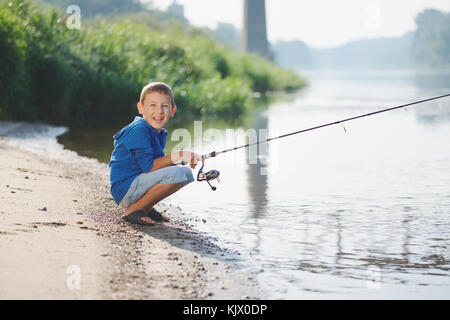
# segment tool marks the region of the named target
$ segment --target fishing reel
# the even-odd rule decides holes
[[[204,158],[202,158],[202,165],[198,173],[197,177],[197,181],[201,182],[202,181],[206,181],[214,192],[217,188],[216,187],[211,185],[209,181],[216,179],[220,184],[219,176],[220,174],[218,170],[211,170],[205,173],[203,172],[204,164]]]

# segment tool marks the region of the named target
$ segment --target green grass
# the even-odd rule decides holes
[[[163,24],[158,28],[152,28],[157,22],[143,23],[142,14],[130,14],[125,20],[116,16],[82,20],[82,30],[69,30],[66,26],[63,13],[34,6],[30,1],[0,1],[0,70],[0,118],[11,120],[43,121],[56,124],[75,126],[110,124],[119,119],[129,119],[136,114],[136,104],[142,87],[150,81],[164,81],[173,87],[179,114],[188,117],[240,117],[252,108],[252,92],[285,91],[297,90],[306,84],[294,71],[282,69],[254,54],[240,54],[216,42],[201,30],[174,23]]]

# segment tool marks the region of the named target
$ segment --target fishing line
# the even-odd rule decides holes
[[[450,96],[450,94],[447,94],[439,96],[406,104],[377,111],[345,119],[324,124],[309,128],[289,133],[276,137],[268,138],[268,139],[255,142],[232,148],[223,150],[218,152],[214,151],[208,154],[202,155],[203,159],[214,157],[220,154],[251,146],[257,144],[263,143],[301,133],[318,129],[329,126],[343,123],[349,121],[381,113],[405,107],[422,103],[433,100],[439,99]]]
[[[197,181],[207,181],[218,178],[219,174],[218,170],[212,170],[204,174],[202,170],[204,165],[204,160],[212,157],[216,157],[217,155],[247,147],[271,141],[306,132],[322,128],[333,125],[340,124],[345,128],[342,123],[377,114],[411,106],[430,101],[444,98],[450,96],[450,94],[446,94],[444,95],[438,96],[426,99],[405,104],[376,111],[332,122],[289,133],[259,141],[216,152],[216,151],[203,155],[202,154],[202,159],[203,163],[201,168],[197,177]],[[210,185],[213,190],[216,189]]]

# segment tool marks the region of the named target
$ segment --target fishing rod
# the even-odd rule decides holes
[[[312,127],[270,138],[252,143],[247,143],[247,144],[228,149],[223,150],[218,152],[214,151],[210,153],[201,156],[202,158],[202,165],[198,173],[197,177],[197,181],[207,181],[213,191],[215,191],[217,187],[213,187],[209,182],[211,180],[218,179],[220,173],[216,170],[211,170],[203,174],[204,160],[212,157],[216,157],[217,155],[247,147],[267,142],[310,131],[322,128],[333,125],[340,124],[353,120],[374,115],[377,114],[411,106],[430,101],[444,98],[450,96],[450,94],[443,95],[426,99],[405,104],[376,111],[340,120],[323,124],[318,126]]]

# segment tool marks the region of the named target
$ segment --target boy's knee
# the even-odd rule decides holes
[[[191,182],[195,180],[194,179],[192,172],[189,167],[177,166],[173,166],[168,168],[166,172],[165,176],[161,181],[161,183],[166,184],[182,183],[186,184]]]
[[[185,167],[178,166],[174,167],[176,168],[174,174],[174,178],[177,180],[183,180],[185,178],[186,174],[184,168]]]
[[[175,165],[173,174],[171,178],[175,181],[180,182],[190,182],[194,180],[191,170],[188,167],[176,166]]]
[[[185,176],[186,176],[188,182],[191,182],[195,180],[193,176],[192,170],[188,167],[181,167],[183,168],[185,172]]]

